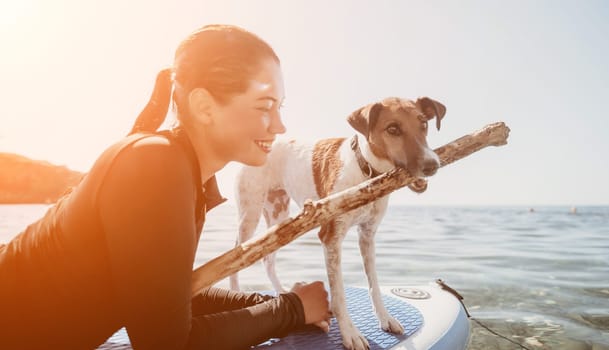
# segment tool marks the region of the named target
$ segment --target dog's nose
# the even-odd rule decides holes
[[[422,172],[423,172],[424,176],[430,176],[434,175],[439,167],[439,163],[434,159],[429,159],[424,161]]]

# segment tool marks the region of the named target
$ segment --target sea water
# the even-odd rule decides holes
[[[531,349],[609,349],[609,207],[510,207],[422,207],[390,205],[376,235],[377,269],[381,285],[406,285],[429,284],[439,277],[463,295],[465,304],[474,318],[498,333]],[[285,287],[299,281],[326,280],[323,253],[315,231],[310,231],[277,252],[277,272]],[[195,267],[233,247],[237,230],[236,208],[229,202],[209,212],[196,257]],[[46,211],[47,205],[0,205],[0,243],[5,243]],[[343,242],[343,272],[346,285],[366,286],[366,281],[357,244],[357,231],[352,229]],[[472,321],[472,336],[469,349],[515,349],[519,347],[493,334]],[[270,285],[260,262],[240,272],[240,282],[248,289],[269,289]],[[265,232],[262,222],[257,229],[258,234]],[[227,287],[227,279],[217,285]]]

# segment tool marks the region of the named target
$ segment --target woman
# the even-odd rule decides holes
[[[223,201],[217,189],[214,174],[232,160],[253,166],[264,164],[276,135],[286,131],[278,113],[284,94],[279,60],[269,45],[251,33],[233,26],[214,25],[204,27],[184,40],[177,49],[173,68],[159,72],[151,100],[137,119],[130,135],[104,152],[81,183],[47,212],[43,218],[31,225],[0,250],[0,349],[94,349],[121,327],[126,327],[134,349],[239,349],[282,335],[304,324],[316,324],[327,330],[329,315],[327,294],[321,282],[296,285],[291,292],[275,297],[239,293],[213,288],[191,296],[191,276],[194,259],[206,211]],[[171,131],[155,132],[165,118],[172,96],[180,125]]]

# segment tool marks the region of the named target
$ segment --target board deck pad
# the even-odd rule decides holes
[[[367,339],[371,350],[388,349],[398,344],[417,331],[423,323],[423,318],[418,309],[404,301],[386,294],[382,296],[385,306],[390,314],[398,320],[404,328],[404,334],[398,335],[383,331],[373,311],[367,289],[351,287],[347,287],[345,291],[348,311],[354,324]],[[310,328],[305,331],[296,331],[283,338],[270,340],[254,348],[257,349],[288,350],[303,349],[343,349],[341,335],[335,319],[333,318],[331,323],[330,330],[327,334],[316,328]]]
[[[423,318],[419,310],[405,301],[383,293],[383,301],[389,313],[399,321],[404,328],[404,334],[398,335],[383,331],[380,327],[377,319],[373,311],[367,289],[348,286],[345,290],[348,310],[354,324],[367,339],[371,350],[389,349],[403,341],[417,331],[423,325]],[[333,318],[330,327],[330,332],[326,333],[315,327],[309,327],[305,329],[293,332],[284,338],[272,339],[255,347],[256,350],[282,350],[315,349],[323,350],[330,349],[343,349],[341,336],[335,319]],[[98,350],[127,350],[131,349],[126,331],[124,327],[107,340]]]

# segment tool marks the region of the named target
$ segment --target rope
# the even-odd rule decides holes
[[[528,350],[532,350],[532,349],[525,346],[493,330],[475,318],[470,316],[469,318],[480,326],[488,331],[494,335],[506,340],[518,346],[522,349]]]
[[[488,326],[487,326],[480,321],[470,315],[463,301],[464,298],[455,290],[444,283],[442,279],[437,279],[436,282],[442,289],[450,293],[456,297],[462,305],[467,317],[475,322],[480,326],[488,331],[494,335],[499,337],[512,343],[518,346],[522,349],[529,350],[533,350],[493,330]]]

